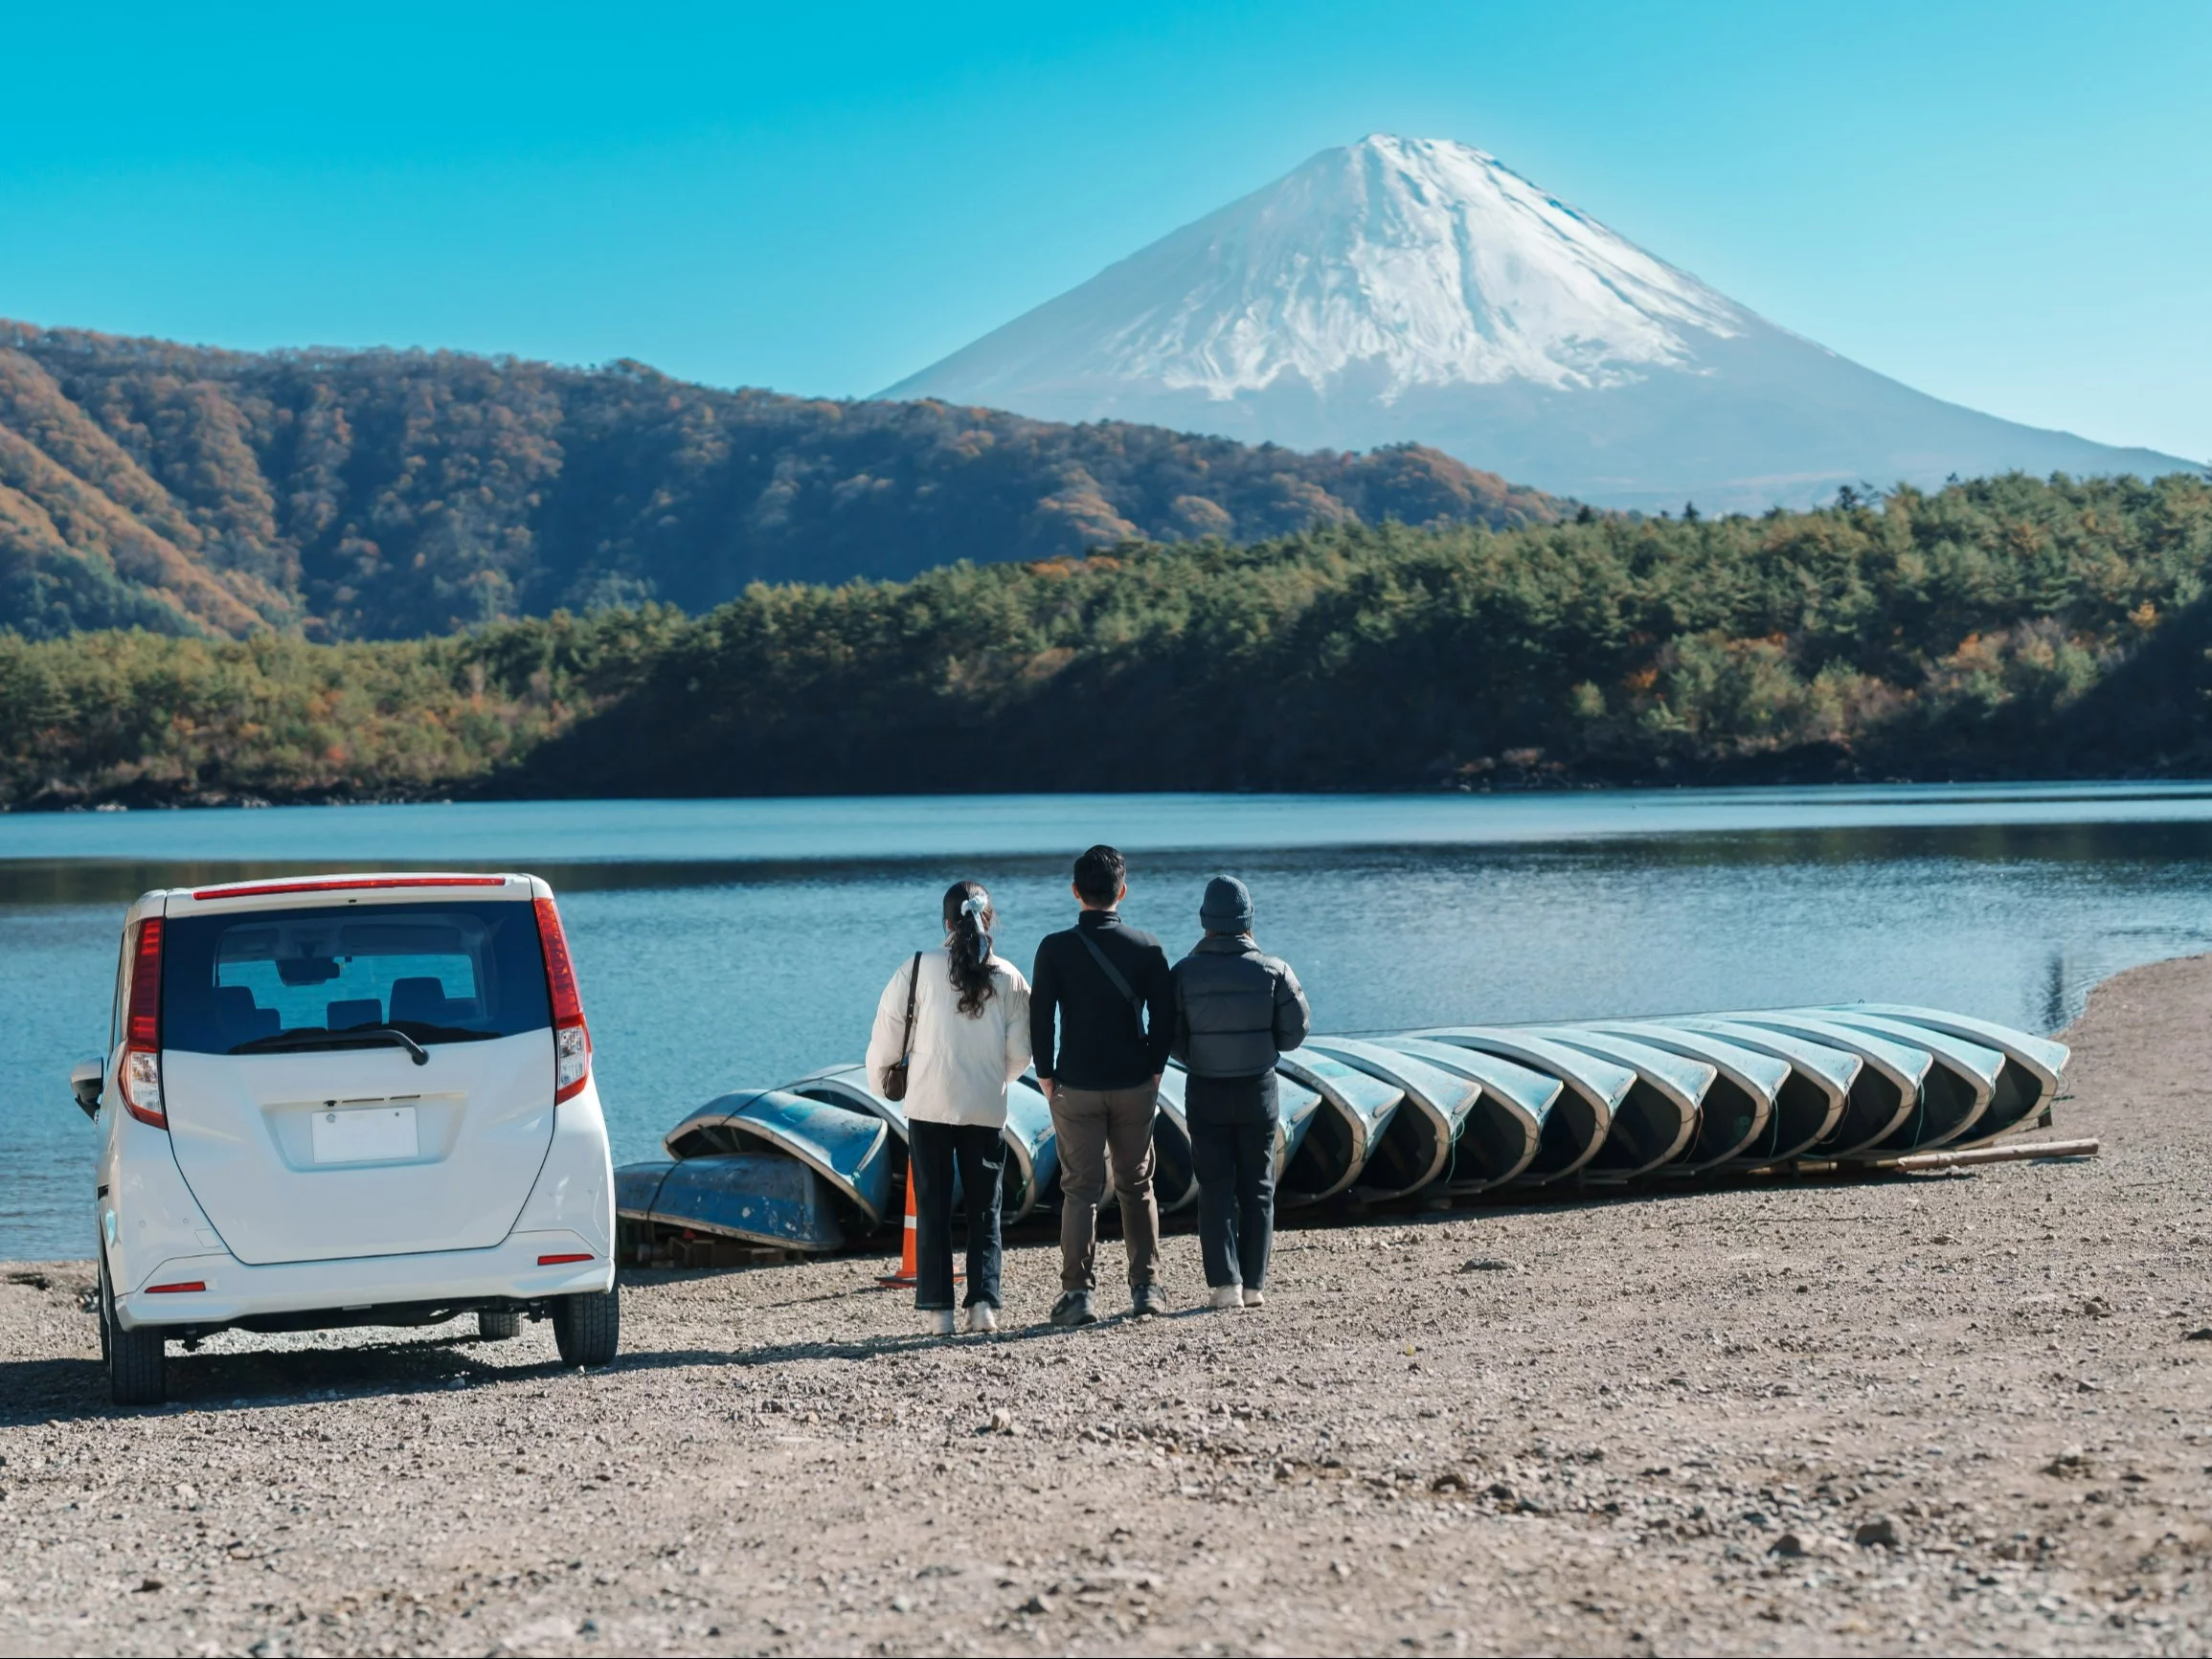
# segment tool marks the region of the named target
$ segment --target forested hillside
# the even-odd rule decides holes
[[[939,570],[904,583],[756,587],[702,617],[661,607],[497,625],[458,638],[323,646],[270,635],[237,643],[112,632],[44,643],[0,638],[0,801],[11,806],[485,794],[621,795],[996,790],[1486,787],[1542,782],[2096,775],[2212,772],[2212,485],[2178,474],[2154,482],[1995,480],[1796,513],[1700,522],[1603,519],[1510,531],[1337,527],[1247,548],[1126,544],[1092,557]]]
[[[35,639],[110,625],[241,638],[270,628],[322,640],[396,639],[453,632],[504,619],[656,601],[697,613],[737,596],[750,582],[903,578],[950,562],[1049,558],[1127,539],[1254,541],[1318,526],[1361,523],[1517,525],[1555,520],[1561,504],[1423,448],[1311,455],[1122,424],[1065,426],[940,403],[840,403],[686,385],[633,363],[589,371],[461,354],[378,351],[244,354],[0,323],[0,626]]]

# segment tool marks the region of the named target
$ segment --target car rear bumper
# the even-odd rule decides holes
[[[152,1326],[214,1329],[265,1317],[329,1312],[331,1325],[362,1323],[361,1312],[384,1307],[422,1309],[445,1303],[529,1302],[557,1296],[608,1290],[614,1283],[614,1265],[606,1251],[569,1230],[517,1232],[491,1248],[251,1267],[221,1251],[170,1258],[147,1277],[145,1289],[116,1297],[117,1321],[126,1330]],[[199,1285],[205,1289],[163,1291],[150,1288],[165,1285]],[[577,1256],[585,1260],[541,1263],[540,1257]]]

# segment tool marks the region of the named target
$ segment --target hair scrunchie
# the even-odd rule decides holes
[[[980,966],[988,961],[991,945],[989,936],[984,930],[983,918],[989,908],[988,895],[978,893],[969,896],[961,906],[962,913],[973,920],[976,939],[976,960]]]

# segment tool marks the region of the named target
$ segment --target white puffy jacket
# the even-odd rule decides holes
[[[976,1018],[960,1013],[946,949],[921,953],[908,1091],[903,1106],[909,1119],[949,1124],[1004,1128],[1007,1086],[1030,1064],[1029,985],[1018,970],[995,953],[988,963],[997,985]],[[879,1001],[867,1056],[867,1071],[874,1087],[881,1089],[886,1068],[899,1060],[913,957],[908,957],[893,974]]]

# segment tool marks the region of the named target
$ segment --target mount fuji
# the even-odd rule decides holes
[[[1921,393],[1768,322],[1465,144],[1379,135],[1319,154],[1284,178],[1176,232],[878,395],[992,406],[1055,421],[1119,419],[1304,448],[1360,449],[1415,440],[1530,485],[1611,506],[1749,510],[1811,504],[1843,484],[1938,483],[1950,473],[2158,474],[2194,463],[2010,422]]]

